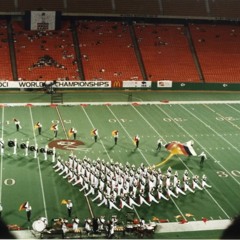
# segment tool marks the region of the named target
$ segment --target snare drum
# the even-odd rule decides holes
[[[46,224],[41,220],[37,220],[33,222],[32,226],[33,230],[37,232],[41,232],[46,228]]]
[[[152,235],[154,232],[154,226],[150,225],[147,225],[146,228],[146,232],[148,235]]]
[[[133,232],[133,225],[126,225],[126,231],[129,232]]]

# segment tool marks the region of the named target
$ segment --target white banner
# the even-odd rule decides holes
[[[172,86],[172,81],[168,80],[161,80],[163,81],[158,81],[157,83],[157,87],[160,88],[171,88]]]
[[[31,11],[31,25],[30,29],[33,30],[45,31],[50,30],[55,30],[56,14],[56,12],[54,11]]]
[[[6,88],[19,88],[30,89],[35,88],[33,89],[42,88],[46,87],[43,85],[52,85],[53,88],[111,88],[111,81],[56,81],[54,84],[54,81],[0,81],[0,89]]]
[[[151,86],[152,82],[150,81],[123,81],[123,88],[151,88]]]

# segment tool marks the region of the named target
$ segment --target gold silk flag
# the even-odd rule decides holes
[[[68,132],[68,137],[70,137],[74,134],[73,133],[71,128]]]
[[[56,131],[56,124],[55,124],[51,126],[50,130],[54,131],[55,129]]]
[[[193,148],[193,141],[191,140],[187,142],[186,143],[182,143],[175,141],[171,142],[166,144],[165,147],[171,154],[176,155],[194,156],[198,156]]]
[[[112,131],[112,136],[115,137],[116,136],[118,131],[117,130],[113,130],[115,131]]]
[[[26,210],[24,209],[28,208],[29,204],[28,202],[24,202],[24,203],[20,205],[19,210],[19,211]]]
[[[67,204],[69,202],[67,200],[63,199],[61,202],[61,204]]]

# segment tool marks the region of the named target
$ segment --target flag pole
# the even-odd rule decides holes
[[[171,159],[171,157],[175,155],[175,153],[170,153],[168,157],[163,161],[156,165],[150,168],[155,168],[160,166],[167,162],[167,161]]]

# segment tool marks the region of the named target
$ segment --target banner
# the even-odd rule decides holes
[[[150,81],[123,81],[123,88],[151,88],[151,86],[152,82]]]
[[[53,81],[0,81],[0,89],[17,88],[29,89],[45,88],[46,85],[52,85],[53,88],[111,88],[111,81],[56,81],[53,85]]]
[[[157,87],[160,88],[172,88],[172,81],[168,80],[161,80],[163,81],[158,81],[157,83]]]
[[[49,30],[55,30],[56,16],[56,12],[54,11],[31,11],[31,15],[30,30],[46,31]]]

